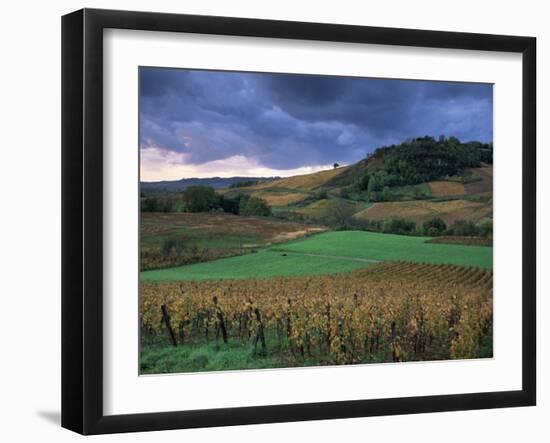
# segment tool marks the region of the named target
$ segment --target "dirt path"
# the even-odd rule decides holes
[[[353,217],[362,215],[363,214],[368,213],[366,212],[374,208],[380,204],[378,202],[374,202],[376,203],[373,203],[368,207],[359,211],[353,215]]]

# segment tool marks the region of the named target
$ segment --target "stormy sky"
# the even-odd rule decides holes
[[[342,165],[356,162],[378,147],[425,135],[453,135],[463,141],[476,140],[485,142],[492,141],[492,86],[485,84],[438,82],[340,77],[148,68],[140,68],[140,131],[141,179],[147,181],[220,176],[286,176],[307,173],[328,168],[335,162]]]

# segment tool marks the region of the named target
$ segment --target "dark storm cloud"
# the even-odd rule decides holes
[[[267,168],[291,169],[303,166],[354,162],[381,145],[400,142],[407,138],[426,135],[453,135],[463,140],[492,141],[492,87],[488,85],[460,83],[270,74],[239,73],[148,68],[140,70],[140,140],[142,147],[154,146],[164,150],[185,154],[186,162],[196,164],[242,155]]]

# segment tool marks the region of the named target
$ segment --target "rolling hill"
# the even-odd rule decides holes
[[[317,191],[324,189],[332,189],[335,187],[330,184],[336,177],[347,172],[349,167],[342,167],[328,170],[326,170],[314,173],[270,180],[256,185],[239,188],[228,188],[219,192],[231,197],[242,193],[247,194],[264,199],[271,207],[285,207],[303,203],[315,197]]]
[[[250,189],[256,190],[279,189],[293,189],[301,191],[311,191],[326,186],[330,186],[330,183],[334,181],[336,177],[346,173],[346,172],[355,165],[348,167],[341,167],[309,174],[295,176],[273,180],[250,187]]]
[[[346,206],[346,212],[353,212],[353,219],[358,221],[371,220],[384,220],[390,218],[402,217],[420,224],[434,217],[441,217],[448,225],[460,219],[478,224],[492,218],[493,166],[480,160],[493,161],[485,152],[487,146],[473,142],[462,145],[451,144],[447,146],[430,138],[422,138],[419,147],[415,143],[382,148],[368,157],[348,166],[322,171],[312,174],[275,179],[252,186],[219,190],[226,195],[233,196],[243,193],[264,199],[273,209],[275,213],[297,214],[315,220],[332,215],[336,207]],[[366,186],[361,190],[359,184],[366,175],[375,176],[380,174],[388,181],[401,182],[397,185],[385,186],[385,195],[380,191],[374,200],[367,192]],[[432,155],[423,144],[425,139],[430,144],[436,143],[436,154]],[[440,169],[439,173],[433,173],[422,166],[425,161]],[[414,155],[417,151],[419,157],[418,161]],[[444,175],[448,171],[457,173]]]
[[[352,164],[308,174],[285,177],[264,177],[196,178],[140,184],[142,192],[164,194],[181,192],[191,185],[209,186],[225,198],[240,201],[242,194],[264,199],[278,218],[288,218],[300,221],[329,224],[339,219],[338,225],[343,227],[342,218],[359,222],[381,221],[391,218],[403,218],[421,224],[434,217],[440,217],[448,224],[461,220],[479,224],[492,219],[492,192],[493,186],[492,143],[469,142],[463,143],[453,137],[422,137],[408,140],[400,144],[382,147],[366,157]]]

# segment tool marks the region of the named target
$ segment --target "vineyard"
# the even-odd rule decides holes
[[[254,366],[254,360],[269,356],[273,366],[291,366],[457,359],[466,359],[492,356],[492,274],[490,270],[472,267],[401,262],[386,262],[351,272],[319,276],[279,277],[252,279],[212,281],[187,281],[168,283],[141,282],[140,313],[142,344],[147,341],[178,349],[215,344],[219,350],[236,343],[248,349]],[[222,369],[242,369],[228,365]],[[141,372],[149,371],[142,365]]]
[[[425,200],[418,200],[377,203],[361,213],[357,214],[356,218],[360,219],[379,220],[395,217],[402,217],[420,224],[436,216],[441,218],[449,225],[458,220],[467,220],[477,223],[487,217],[492,217],[492,202],[474,201],[467,199],[454,199],[445,201]]]

